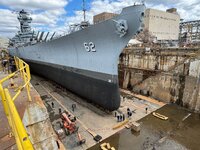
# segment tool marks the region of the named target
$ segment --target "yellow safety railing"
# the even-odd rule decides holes
[[[6,115],[13,134],[15,138],[17,146],[19,150],[32,150],[34,149],[32,144],[26,131],[18,112],[15,106],[14,101],[19,95],[24,88],[26,88],[28,97],[28,100],[31,101],[30,90],[30,78],[31,80],[29,65],[22,60],[16,57],[14,57],[17,70],[13,73],[10,74],[4,78],[0,80],[0,93],[2,100],[2,102],[4,109]],[[8,80],[11,79],[19,73],[20,73],[21,77],[22,78],[24,82],[22,86],[18,86],[20,87],[14,92],[16,92],[14,96],[12,98],[8,89],[3,87],[3,83]]]

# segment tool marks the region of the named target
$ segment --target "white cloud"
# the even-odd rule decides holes
[[[68,4],[69,0],[19,0],[1,0],[0,2],[0,6],[2,5],[7,7],[10,9],[0,9],[0,36],[7,36],[12,37],[17,31],[18,30],[16,26],[17,26],[19,27],[19,23],[17,19],[17,14],[12,12],[18,10],[25,9],[26,11],[31,12],[31,16],[33,20],[32,25],[37,29],[43,29],[48,30],[49,28],[56,27],[58,21],[61,21],[66,12],[63,8]],[[7,24],[8,25],[10,26],[8,28]]]
[[[18,29],[17,28],[19,25],[17,18],[17,15],[12,13],[11,11],[4,9],[0,9],[0,36],[7,36],[5,37],[9,36],[8,37],[12,36],[15,32],[17,32]]]
[[[74,16],[66,16],[67,11],[63,8],[72,0],[0,0],[0,4],[9,8],[10,9],[0,9],[0,36],[9,36],[13,35],[17,30],[16,26],[20,25],[19,24],[16,18],[16,14],[12,14],[11,10],[19,10],[23,8],[32,12],[33,23],[32,24],[35,29],[54,31],[57,31],[57,35],[62,33],[66,33],[69,28],[68,26],[73,23],[80,23],[83,19],[83,14],[81,10],[74,11]],[[185,21],[190,20],[199,20],[200,16],[200,0],[175,0],[177,1],[171,0],[146,0],[146,6],[148,7],[157,9],[165,11],[167,9],[173,7],[177,8],[179,14]],[[94,0],[89,4],[90,6],[87,12],[87,19],[92,23],[93,16],[97,14],[105,11],[110,12],[119,12],[122,8],[127,6],[132,5],[136,2],[141,2],[141,0]],[[64,22],[63,25],[58,24],[58,22]],[[79,2],[78,5],[82,5]],[[73,10],[68,10],[71,11]]]
[[[49,10],[62,8],[63,6],[67,5],[68,1],[64,0],[30,0],[32,1],[28,0],[1,0],[0,3],[0,5],[8,6],[13,9],[24,9],[22,8],[31,9],[33,10],[38,9]]]
[[[57,21],[61,20],[61,16],[62,16],[66,14],[66,11],[62,8],[58,9],[60,10],[51,10],[38,13],[32,14],[31,16],[33,20],[33,24],[38,25],[54,25],[58,22]]]

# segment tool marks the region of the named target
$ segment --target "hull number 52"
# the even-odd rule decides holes
[[[93,42],[88,42],[90,43],[84,42],[84,46],[86,51],[89,52],[96,52],[95,45]]]

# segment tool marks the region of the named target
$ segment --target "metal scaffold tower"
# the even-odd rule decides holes
[[[181,22],[180,25],[180,34],[179,36],[180,42],[184,43],[182,42],[191,43],[196,42],[200,42],[200,20],[194,20],[196,21]]]

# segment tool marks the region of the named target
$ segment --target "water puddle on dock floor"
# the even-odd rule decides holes
[[[167,105],[156,111],[157,112],[164,115],[169,117],[169,119],[165,121],[157,118],[150,114],[138,121],[141,125],[141,130],[138,134],[133,132],[129,129],[125,129],[114,135],[106,139],[100,143],[89,149],[90,150],[99,150],[102,143],[107,142],[113,147],[117,150],[183,150],[188,149],[195,150],[199,150],[200,144],[199,140],[200,136],[200,114],[191,113],[187,110],[176,105]]]

